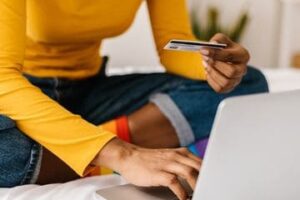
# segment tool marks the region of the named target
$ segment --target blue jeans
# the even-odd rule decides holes
[[[208,137],[211,129],[217,108],[220,102],[227,97],[241,95],[266,92],[268,91],[268,86],[264,75],[256,69],[249,67],[248,73],[244,78],[241,84],[232,92],[228,94],[216,94],[206,82],[189,80],[178,76],[163,73],[145,74],[137,74],[107,77],[103,71],[93,77],[83,80],[72,80],[53,78],[38,78],[27,75],[24,76],[34,85],[40,88],[43,92],[73,113],[78,114],[91,123],[97,125],[122,115],[128,115],[150,102],[156,104],[163,113],[170,121],[177,133],[181,146],[186,146],[198,140]],[[0,116],[0,187],[11,187],[35,182],[39,173],[40,166],[43,148],[38,144],[29,138],[18,129],[14,121],[4,116]]]

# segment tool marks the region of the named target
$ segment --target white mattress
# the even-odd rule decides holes
[[[30,185],[12,188],[10,189],[0,189],[0,199],[3,200],[67,200],[101,200],[102,198],[95,193],[98,189],[112,186],[117,185],[124,184],[125,182],[122,178],[116,175],[110,175],[112,176],[107,176],[88,178],[75,181],[63,184],[55,184],[44,186]],[[277,92],[291,90],[300,89],[300,70],[283,69],[281,70],[272,70],[264,70],[263,71],[267,78],[269,83],[271,92]],[[122,71],[122,74],[126,73],[130,73],[136,71],[129,67]],[[120,74],[119,70],[110,70],[110,74]],[[147,70],[140,70],[137,72],[147,72]],[[159,68],[158,71],[162,71]]]

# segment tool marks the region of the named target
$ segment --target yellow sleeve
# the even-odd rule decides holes
[[[1,115],[5,115],[16,121],[18,128],[30,137],[51,151],[77,172],[79,175],[83,175],[84,171],[88,165],[105,144],[115,136],[112,134],[83,120],[80,116],[72,114],[43,94],[40,90],[29,83],[21,74],[22,65],[24,60],[26,20],[26,0],[1,0],[0,3],[0,94],[0,111]]]
[[[147,0],[153,32],[158,52],[162,65],[166,68],[167,72],[172,73],[183,76],[189,78],[199,80],[205,80],[204,68],[202,63],[202,59],[200,53],[199,53],[168,51],[162,49],[167,44],[169,40],[173,39],[177,39],[196,40],[192,32],[190,21],[185,0]]]

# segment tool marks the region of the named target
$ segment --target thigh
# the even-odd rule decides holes
[[[100,78],[93,81],[86,89],[89,92],[83,98],[79,97],[80,101],[69,106],[70,110],[80,115],[88,121],[96,125],[115,118],[121,115],[128,115],[150,102],[157,95],[161,94],[167,96],[177,108],[189,124],[192,130],[196,140],[202,139],[209,136],[212,125],[218,105],[223,99],[234,96],[258,93],[268,91],[268,86],[264,75],[256,69],[249,67],[248,73],[244,78],[239,86],[233,92],[226,94],[216,94],[205,81],[196,81],[177,76],[164,73],[146,74],[138,74]]]
[[[135,74],[118,76],[104,77],[99,78],[93,81],[89,85],[85,85],[87,93],[85,95],[76,97],[77,100],[72,102],[68,101],[64,106],[68,108],[71,111],[82,116],[83,118],[92,123],[98,125],[104,122],[115,118],[122,115],[128,115],[140,108],[149,102],[150,96],[161,91],[181,85],[183,81],[183,79],[179,77],[167,74],[159,73],[155,73],[153,74]]]
[[[41,147],[36,143],[32,140],[24,135],[21,131],[17,129],[15,122],[8,118],[0,115],[0,187],[11,187],[23,184],[27,184],[33,182],[37,177],[38,168],[40,163],[41,151]]]
[[[7,117],[0,115],[0,187],[10,187],[27,184],[32,184],[36,183],[41,184],[64,182],[76,179],[78,176],[71,168],[49,151],[28,137],[21,131],[17,127],[15,122]],[[25,76],[32,84],[41,89],[43,93],[59,103],[60,94],[58,88],[58,79],[54,78],[41,78],[25,75]],[[63,86],[63,90],[68,87]]]

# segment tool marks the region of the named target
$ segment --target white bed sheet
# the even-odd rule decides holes
[[[288,69],[264,69],[263,72],[265,75],[268,81],[271,93],[272,92],[279,92],[300,89],[300,69],[290,69],[286,68]]]
[[[125,184],[127,182],[118,175],[111,175],[107,176],[88,178],[79,180],[63,184],[53,184],[44,186],[30,185],[17,187],[9,189],[0,189],[0,200],[102,200],[102,198],[95,193],[101,188],[109,187],[117,185]],[[267,78],[269,83],[271,92],[277,92],[291,90],[300,89],[300,70],[285,69],[277,70],[272,70],[268,69],[263,71]],[[136,71],[129,67],[121,73],[123,74],[126,73],[130,73]],[[120,74],[119,70],[110,70],[110,74]],[[140,70],[137,72],[147,72],[147,70]],[[161,71],[159,67],[157,71]]]
[[[94,177],[82,179],[70,182],[63,184],[54,184],[43,186],[31,185],[21,186],[9,189],[0,189],[0,199],[3,200],[104,200],[102,197],[96,194],[96,191],[100,189],[114,186],[119,185],[126,184],[126,181],[118,175],[107,175],[109,176]]]

